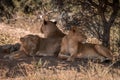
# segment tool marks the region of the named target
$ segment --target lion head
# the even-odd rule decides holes
[[[35,54],[36,50],[37,52],[37,48],[39,45],[39,41],[40,37],[38,35],[34,35],[31,34],[27,35],[23,37],[20,38],[21,45],[21,49],[24,50],[25,53],[30,55]]]
[[[87,38],[84,32],[80,30],[76,27],[72,27],[69,32],[67,36],[70,38],[68,39],[72,39],[74,41],[81,42],[85,42]]]
[[[44,34],[46,38],[53,37],[63,37],[64,35],[65,34],[61,31],[59,29],[56,25],[57,24],[56,20],[55,22],[49,21],[44,20],[40,30],[40,32]]]

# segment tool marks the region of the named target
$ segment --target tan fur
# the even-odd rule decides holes
[[[25,36],[20,38],[21,46],[20,50],[10,54],[10,55],[5,56],[5,57],[9,57],[10,59],[23,56],[27,55],[32,56],[58,56],[59,50],[60,50],[60,46],[61,38],[51,39],[53,38],[42,38],[36,35],[33,35],[29,34],[31,35],[27,35]]]
[[[50,37],[55,38],[61,37],[61,38],[65,36],[65,34],[60,30],[58,30],[60,29],[56,26],[57,22],[47,21],[44,20],[42,25],[40,29],[40,32],[44,34],[46,38],[52,38]]]
[[[60,57],[63,53],[64,54],[70,53],[70,58],[69,56],[67,60],[69,61],[73,61],[75,57],[76,59],[76,57],[83,58],[97,58],[102,59],[107,58],[111,60],[113,59],[113,55],[112,57],[111,52],[110,50],[106,48],[101,45],[94,44],[88,43],[82,43],[85,39],[86,41],[86,37],[81,33],[80,32],[78,36],[78,33],[75,31],[77,30],[71,30],[68,35],[65,36],[62,40],[61,46],[61,50],[59,54]]]

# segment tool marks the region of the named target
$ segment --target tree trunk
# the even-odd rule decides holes
[[[103,32],[103,40],[102,38],[103,42],[103,45],[106,47],[110,48],[110,29],[115,20],[117,16],[117,14],[119,10],[119,0],[115,0],[117,1],[113,0],[113,2],[111,6],[113,11],[111,14],[109,19],[107,20],[105,16],[105,11],[107,7],[108,1],[106,2],[101,1],[103,0],[99,0],[99,4],[100,3],[98,7],[97,7],[103,23],[103,29],[104,27]]]
[[[107,23],[104,23],[103,26],[104,26],[103,35],[103,45],[106,47],[110,48],[110,30],[111,26]]]

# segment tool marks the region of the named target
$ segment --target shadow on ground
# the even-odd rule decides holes
[[[87,68],[88,66],[86,65],[90,62],[88,60],[82,59],[77,59],[73,62],[68,62],[65,60],[63,60],[59,58],[51,56],[37,57],[24,57],[17,59],[11,60],[2,58],[7,54],[5,53],[0,53],[0,76],[9,77],[24,76],[28,75],[27,74],[28,69],[30,71],[31,69],[31,71],[35,69],[40,67],[45,68],[51,70],[57,69],[62,70],[60,69],[65,70],[74,68],[75,69],[79,72],[80,72],[80,66],[83,66]],[[120,70],[120,63],[119,61],[117,62],[113,65],[111,66],[114,68],[119,68]],[[111,62],[105,61],[107,62],[98,63],[99,64],[103,64],[101,65],[107,66],[111,65]],[[94,62],[96,63],[98,62]]]

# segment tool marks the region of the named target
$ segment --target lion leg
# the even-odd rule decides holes
[[[56,49],[55,53],[54,51],[54,56],[57,57],[59,56],[60,48],[60,47],[59,45]]]
[[[67,46],[66,45],[68,44],[64,45],[66,44],[62,44],[60,51],[58,55],[59,58],[63,59],[67,59],[68,57],[69,56],[65,54],[69,53],[67,50]],[[63,42],[62,41],[62,43],[63,43]]]
[[[3,58],[7,58],[11,60],[14,59],[15,59],[26,56],[25,52],[23,51],[17,51],[13,52],[11,54],[3,56],[5,57]]]
[[[77,57],[78,53],[78,45],[74,44],[76,45],[71,45],[73,46],[69,47],[70,57],[66,60],[69,61],[75,61],[73,60]]]
[[[113,59],[112,52],[108,49],[103,46],[97,45],[95,45],[95,48],[100,55],[105,57],[111,60]]]
[[[71,55],[67,60],[68,61],[74,61],[75,57],[76,59],[77,53],[75,53]]]
[[[70,49],[70,57],[66,60],[69,61],[74,61],[74,60],[77,56],[78,55],[77,51],[77,47],[74,49]]]
[[[61,46],[60,53],[59,51],[58,58],[65,59],[69,58],[67,57],[69,56],[65,54],[69,53],[66,48],[65,46]]]
[[[62,52],[60,51],[59,55],[58,53],[58,58],[62,59],[66,59],[70,56],[66,55],[63,55],[67,53],[66,52]]]

